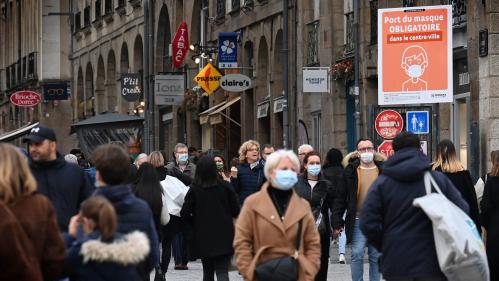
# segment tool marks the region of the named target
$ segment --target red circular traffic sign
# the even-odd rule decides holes
[[[20,91],[13,93],[10,97],[10,99],[11,103],[17,106],[27,107],[31,107],[36,105],[40,103],[41,101],[41,95],[35,92],[31,91]]]
[[[375,127],[376,131],[382,138],[387,139],[392,139],[396,137],[403,129],[404,122],[402,117],[397,111],[393,110],[383,110],[376,118],[375,123]]]
[[[390,140],[386,140],[378,146],[378,152],[385,154],[388,157],[392,156],[395,153],[392,146],[392,141]]]

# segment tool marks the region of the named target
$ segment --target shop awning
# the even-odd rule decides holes
[[[224,101],[220,103],[216,105],[215,105],[208,109],[204,111],[199,114],[200,119],[200,125],[202,125],[208,123],[209,117],[208,115],[214,111],[221,107],[227,103],[227,101]]]
[[[31,129],[39,125],[39,122],[35,122],[19,128],[10,132],[0,135],[0,141],[4,142],[8,142],[12,140],[16,139],[23,136],[27,134],[31,131]]]
[[[222,122],[221,117],[222,116],[226,117],[229,120],[239,126],[241,126],[240,123],[234,120],[225,114],[224,111],[226,109],[237,102],[240,101],[241,97],[239,96],[229,101],[222,106],[218,108],[214,111],[208,114],[208,115],[210,119],[210,124],[213,125],[218,124]]]
[[[105,113],[87,119],[74,124],[71,127],[71,133],[76,132],[82,152],[86,155],[90,155],[97,146],[113,142],[120,142],[129,146],[129,147],[140,147],[143,129],[143,123],[144,119],[142,117],[112,113]]]

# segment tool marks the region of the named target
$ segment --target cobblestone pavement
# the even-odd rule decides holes
[[[328,280],[335,281],[351,281],[350,260],[350,251],[348,246],[346,255],[347,259],[347,264],[338,264],[338,254],[337,245],[333,245],[331,252],[332,261],[329,265],[328,272]],[[173,264],[170,265],[169,270],[166,275],[166,281],[202,281],[202,266],[199,260],[195,262],[191,262],[188,264],[189,270],[173,270]],[[243,281],[243,278],[236,272],[230,272],[229,276],[231,281]],[[364,281],[370,280],[368,278],[368,264],[366,263],[367,259],[365,259],[364,264]],[[154,280],[152,276],[151,274],[151,280]]]

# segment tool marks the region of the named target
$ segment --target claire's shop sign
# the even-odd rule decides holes
[[[31,91],[20,91],[13,93],[10,97],[10,99],[11,103],[17,106],[27,107],[31,107],[36,105],[40,103],[41,101],[41,95],[35,92]]]
[[[228,74],[224,76],[223,76],[220,82],[220,85],[224,90],[232,92],[241,92],[250,88],[251,86],[251,79],[247,76],[240,74]]]

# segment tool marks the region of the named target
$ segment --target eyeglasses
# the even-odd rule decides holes
[[[248,151],[254,151],[259,152],[259,149],[257,148],[250,148],[252,149],[248,149]]]
[[[361,152],[370,152],[374,151],[374,148],[372,147],[367,147],[363,148],[359,148],[358,151]]]

